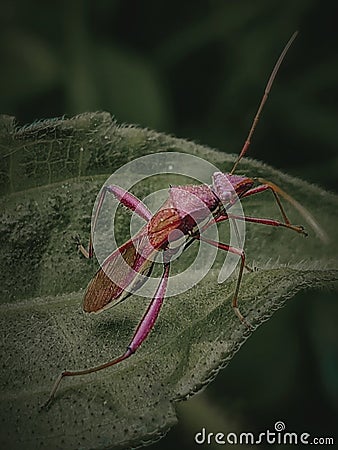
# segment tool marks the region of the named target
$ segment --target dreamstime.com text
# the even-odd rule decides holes
[[[219,432],[213,433],[209,432],[204,428],[195,434],[195,442],[198,444],[204,444],[235,445],[239,444],[244,445],[274,444],[285,445],[305,445],[309,444],[320,445],[334,445],[335,441],[333,437],[325,437],[311,436],[311,434],[307,432],[301,432],[301,433],[285,431],[285,423],[281,421],[277,421],[274,425],[274,431],[268,429],[263,432],[255,434],[251,432],[245,432],[239,433],[231,432],[225,433]]]

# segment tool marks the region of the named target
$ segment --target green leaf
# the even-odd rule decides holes
[[[61,370],[86,368],[107,361],[123,352],[149,300],[133,296],[114,309],[93,317],[82,314],[81,303],[85,288],[97,266],[81,257],[75,250],[71,237],[78,232],[84,239],[89,233],[91,210],[98,190],[109,174],[126,162],[143,155],[163,151],[179,151],[197,155],[212,162],[225,172],[230,170],[234,157],[179,139],[130,126],[118,126],[107,113],[93,113],[66,119],[47,120],[16,130],[13,118],[3,117],[0,127],[2,213],[0,274],[1,298],[1,444],[3,448],[112,448],[141,445],[153,441],[166,432],[176,421],[175,402],[191,396],[212,380],[220,369],[226,365],[251,333],[239,321],[232,311],[231,302],[236,280],[232,278],[221,284],[217,283],[218,270],[214,268],[201,283],[178,297],[168,298],[152,333],[136,354],[116,367],[86,376],[65,380],[48,410],[38,408],[46,400],[55,378]],[[269,317],[300,289],[337,286],[337,197],[305,182],[288,176],[254,160],[247,159],[241,163],[240,170],[250,176],[263,176],[279,185],[311,211],[329,237],[329,244],[322,243],[312,232],[307,239],[287,230],[252,224],[247,224],[246,247],[248,262],[259,270],[245,274],[240,292],[241,313],[256,327]],[[266,193],[242,201],[246,214],[261,217],[278,218],[278,211],[271,195]],[[124,214],[119,223],[120,239],[127,238],[129,215]],[[294,223],[303,223],[299,213],[288,206],[287,211]],[[151,178],[147,187],[150,192],[159,186]],[[145,193],[140,189],[134,193],[142,197]]]

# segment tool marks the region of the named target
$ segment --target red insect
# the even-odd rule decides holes
[[[238,164],[249,148],[251,139],[275,77],[284,57],[298,33],[294,33],[283,50],[270,76],[262,99],[245,143],[230,173],[226,174],[219,172],[213,174],[211,185],[193,185],[170,187],[169,198],[154,216],[143,202],[130,193],[114,185],[106,186],[101,194],[93,224],[92,235],[94,231],[97,218],[106,194],[111,193],[125,206],[147,221],[146,225],[130,240],[114,251],[104,262],[88,286],[84,299],[83,308],[85,312],[100,312],[114,305],[139,288],[144,281],[139,279],[138,274],[149,275],[154,264],[152,257],[157,251],[163,251],[163,273],[156,291],[147,309],[137,327],[125,353],[113,360],[91,368],[75,371],[63,371],[57,379],[46,404],[50,403],[64,377],[83,375],[98,371],[114,365],[126,359],[136,351],[151,331],[158,316],[165,296],[169,275],[172,255],[179,249],[170,249],[169,244],[183,235],[187,238],[182,245],[184,249],[197,240],[203,241],[222,250],[239,255],[241,259],[240,268],[232,303],[235,313],[246,326],[250,327],[238,309],[238,294],[245,265],[245,254],[243,250],[203,237],[202,232],[212,224],[234,218],[276,227],[288,228],[306,236],[303,226],[292,225],[283,208],[279,196],[290,202],[315,226],[314,221],[301,205],[273,183],[260,178],[251,178],[234,174]],[[272,192],[283,217],[283,221],[251,217],[239,217],[231,215],[231,206],[239,200],[268,190]],[[91,237],[88,251],[78,242],[78,247],[86,257],[93,257],[93,246]],[[198,226],[206,220],[208,214],[213,216],[199,231]],[[111,279],[118,280],[118,284],[114,283]],[[201,203],[206,206],[201,208]]]

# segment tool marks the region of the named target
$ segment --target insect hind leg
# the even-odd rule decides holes
[[[123,354],[116,358],[103,364],[93,367],[87,369],[71,371],[65,370],[59,374],[55,382],[47,400],[41,407],[42,408],[48,407],[54,398],[62,380],[66,377],[80,376],[100,371],[117,364],[130,357],[141,345],[147,337],[152,329],[158,317],[164,300],[168,282],[170,269],[170,262],[163,264],[164,268],[159,284],[153,297],[147,309],[139,323],[129,344],[126,350]]]
[[[79,236],[78,235],[74,237],[78,250],[88,259],[92,258],[94,253],[93,246],[93,235],[95,231],[98,218],[100,212],[105,198],[107,193],[113,194],[119,202],[148,222],[152,218],[152,214],[145,204],[139,199],[131,193],[118,186],[114,185],[103,186],[97,205],[93,219],[93,225],[92,227],[87,250],[82,244]]]
[[[152,214],[146,205],[139,199],[131,193],[118,186],[114,185],[110,185],[104,187],[103,194],[103,198],[102,203],[106,192],[110,192],[118,199],[120,203],[127,207],[129,209],[133,211],[146,221],[148,221],[152,218]]]

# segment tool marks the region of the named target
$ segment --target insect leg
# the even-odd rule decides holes
[[[94,253],[93,248],[93,235],[95,230],[98,217],[107,192],[113,194],[117,199],[121,203],[129,209],[135,212],[142,218],[147,221],[148,221],[152,218],[152,214],[145,204],[139,199],[131,193],[118,186],[114,185],[107,185],[102,189],[93,220],[93,224],[89,240],[88,250],[83,246],[78,236],[75,238],[77,247],[80,252],[87,258],[92,258]]]
[[[328,238],[324,230],[320,226],[314,218],[307,209],[298,202],[290,195],[284,191],[278,186],[270,181],[266,180],[262,178],[256,178],[256,180],[263,184],[246,192],[241,198],[265,191],[270,189],[273,193],[284,219],[286,224],[291,225],[290,221],[287,217],[279,198],[279,195],[289,202],[303,217],[308,223],[312,228],[320,239],[324,242],[328,243]]]
[[[265,225],[277,227],[284,227],[290,229],[306,236],[309,235],[304,231],[304,227],[300,226],[293,225],[285,223],[275,220],[271,219],[259,218],[245,216],[240,216],[229,214],[228,216],[230,219],[243,220],[247,222],[264,224]]]
[[[185,250],[190,247],[191,244],[197,239],[199,239],[199,236],[207,229],[212,225],[221,222],[228,220],[231,217],[226,213],[225,213],[216,218],[213,218],[199,230],[193,235],[192,235],[190,240],[188,240],[184,247],[184,251]],[[249,272],[253,272],[255,270],[246,264],[245,263],[244,266]]]
[[[165,296],[169,275],[170,263],[164,263],[164,270],[159,284],[152,300],[137,327],[125,353],[111,361],[105,363],[88,369],[73,371],[68,371],[66,370],[60,373],[52,389],[48,399],[42,407],[46,407],[50,404],[63,378],[68,377],[88,374],[99,371],[114,365],[126,359],[134,353],[139,348],[150,332],[159,314]]]
[[[146,205],[139,199],[131,193],[118,186],[114,185],[110,185],[105,187],[104,192],[109,192],[113,194],[121,203],[129,209],[135,212],[142,218],[146,221],[148,221],[152,218],[152,214]]]
[[[272,192],[275,198],[277,204],[283,217],[285,224],[291,224],[291,222],[288,218],[282,204],[276,191],[271,185],[265,184],[263,184],[249,190],[241,196],[241,199],[250,196],[269,190]]]
[[[241,313],[238,307],[238,295],[241,282],[245,265],[245,254],[244,250],[233,247],[229,245],[214,241],[209,239],[202,236],[196,236],[196,238],[222,250],[230,252],[239,255],[241,258],[241,263],[238,277],[236,285],[235,291],[232,302],[232,306],[235,313],[243,324],[244,324],[250,329],[253,327],[249,324]]]

